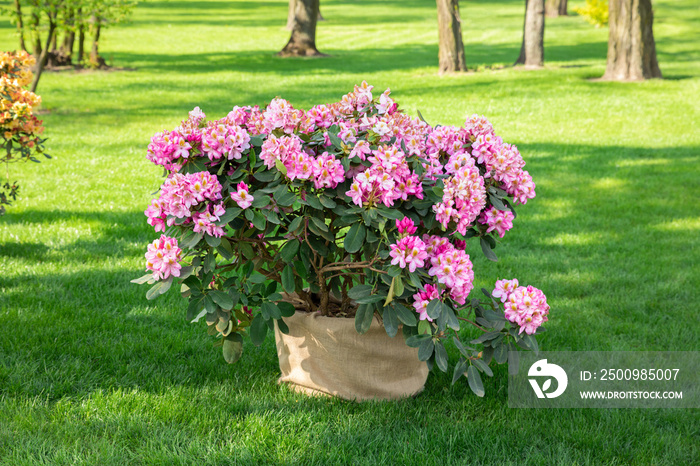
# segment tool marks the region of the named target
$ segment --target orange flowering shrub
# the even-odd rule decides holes
[[[33,75],[30,68],[35,62],[34,58],[26,52],[0,52],[0,142],[2,146],[0,153],[0,162],[6,163],[21,161],[27,161],[40,162],[34,154],[41,154],[50,159],[49,154],[44,154],[44,140],[40,136],[43,132],[44,128],[41,121],[34,115],[33,110],[41,101],[41,97],[24,88],[32,82]],[[18,187],[17,182],[10,184],[9,177],[0,188],[0,215],[5,212],[4,205],[8,205],[17,197]]]

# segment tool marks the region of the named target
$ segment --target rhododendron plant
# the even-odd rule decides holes
[[[39,162],[34,154],[41,154],[47,158],[51,157],[44,153],[43,143],[46,141],[40,137],[44,129],[42,122],[34,115],[33,110],[42,101],[39,96],[24,88],[32,82],[32,73],[29,69],[35,62],[33,57],[24,51],[14,52],[0,52],[0,132],[1,142],[0,163],[8,164],[12,162],[26,161]],[[11,184],[8,178],[0,187],[0,215],[5,212],[4,206],[11,204],[10,199],[16,199],[19,187],[16,182]]]
[[[461,126],[432,126],[401,111],[388,90],[378,95],[365,82],[337,102],[303,111],[276,97],[265,107],[234,107],[228,115],[212,121],[197,107],[177,128],[156,133],[148,147],[147,158],[165,169],[167,178],[145,213],[148,223],[163,235],[147,248],[146,275],[134,282],[154,284],[147,294],[151,299],[167,291],[175,279],[181,282],[181,293],[189,300],[188,319],[206,319],[210,334],[220,336],[226,361],[239,359],[245,334],[259,345],[276,322],[281,332],[288,331],[282,317],[298,312],[314,312],[328,316],[353,316],[358,333],[367,332],[374,317],[381,319],[390,338],[401,332],[409,346],[418,347],[418,358],[445,371],[449,368],[445,342],[454,342],[461,355],[454,369],[454,381],[466,374],[471,389],[483,395],[480,372],[490,375],[489,361],[513,363],[517,346],[538,350],[534,337],[550,311],[543,293],[536,288],[519,286],[517,280],[498,280],[492,293],[483,289],[486,299],[473,298],[474,267],[467,247],[473,237],[489,260],[497,260],[493,250],[514,224],[516,204],[524,204],[535,196],[535,186],[516,147],[502,141],[485,117],[473,115]],[[473,347],[461,342],[468,337]]]

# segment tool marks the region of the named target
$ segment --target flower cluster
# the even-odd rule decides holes
[[[43,131],[42,121],[37,119],[33,112],[34,108],[40,104],[41,97],[23,88],[32,82],[32,73],[29,68],[34,65],[35,59],[25,51],[13,52],[0,52],[0,132],[4,141],[2,147],[6,146],[7,142],[13,140],[20,146],[29,149],[36,149],[40,143],[39,136]],[[4,155],[0,161],[10,161],[12,155]]]
[[[400,239],[394,244],[390,245],[391,264],[407,269],[412,273],[421,268],[427,269],[429,275],[437,281],[433,284],[429,283],[425,285],[424,291],[414,295],[414,307],[421,316],[421,320],[432,320],[425,314],[426,296],[432,296],[433,300],[442,294],[439,290],[446,290],[452,300],[462,305],[466,302],[466,299],[473,287],[474,274],[469,255],[464,252],[463,248],[456,248],[447,238],[435,235],[423,235],[422,239],[411,235],[417,230],[413,221],[407,217],[400,221],[396,220],[396,224]]]
[[[502,239],[504,236],[506,231],[510,230],[513,226],[514,214],[509,211],[501,211],[492,206],[489,210],[484,210],[478,220],[481,223],[488,226],[486,232],[488,233],[495,230]]]
[[[219,202],[222,198],[222,187],[215,175],[205,172],[184,175],[177,173],[170,175],[161,187],[159,198],[153,200],[144,213],[148,218],[148,223],[157,231],[165,231],[166,225],[171,226],[176,223],[176,219],[184,219],[184,223],[192,223],[195,231],[203,231],[213,236],[222,236],[224,232],[220,226],[214,225],[225,211],[223,207]],[[203,204],[204,210],[198,210]]]
[[[392,258],[391,265],[397,265],[402,268],[408,268],[410,272],[414,272],[418,268],[423,268],[425,260],[428,256],[425,245],[420,238],[413,236],[406,236],[390,246],[391,250],[390,255]]]
[[[505,318],[509,321],[516,324],[520,327],[519,333],[524,332],[529,335],[534,334],[541,325],[548,320],[549,306],[546,301],[546,297],[542,291],[531,286],[520,286],[517,279],[511,280],[500,280],[496,282],[492,296],[499,298],[504,305],[505,311]]]
[[[171,276],[176,277],[180,276],[181,267],[180,262],[182,258],[182,250],[178,247],[178,243],[176,239],[161,235],[161,237],[149,245],[146,255],[146,269],[153,272],[153,278],[157,280],[169,278]]]

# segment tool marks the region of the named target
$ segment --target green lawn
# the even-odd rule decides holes
[[[145,299],[145,288],[128,283],[143,273],[145,247],[155,236],[142,213],[161,180],[160,171],[145,160],[145,149],[153,132],[175,126],[196,104],[213,117],[223,116],[234,105],[263,104],[280,95],[300,107],[333,101],[365,79],[380,89],[391,87],[394,96],[411,115],[418,109],[432,124],[461,124],[467,114],[486,114],[506,141],[518,144],[537,185],[538,197],[519,210],[516,226],[498,249],[499,263],[485,261],[477,245],[470,245],[479,287],[513,276],[544,290],[553,309],[540,345],[543,350],[699,350],[700,308],[700,35],[697,0],[655,0],[656,46],[664,80],[622,84],[590,81],[604,73],[608,29],[595,29],[578,16],[547,20],[544,69],[533,73],[509,68],[520,48],[523,0],[476,0],[461,3],[468,66],[478,72],[438,77],[435,3],[413,0],[374,2],[367,0],[323,1],[317,44],[331,58],[292,60],[273,56],[286,43],[286,1],[146,1],[137,8],[132,23],[106,30],[100,47],[108,62],[127,71],[45,73],[39,86],[52,159],[40,165],[11,165],[11,177],[22,184],[22,197],[0,220],[0,464],[258,464],[262,463],[505,464],[693,464],[700,458],[700,417],[697,410],[512,410],[507,407],[507,377],[503,366],[486,382],[486,398],[474,397],[464,382],[450,388],[450,376],[431,373],[424,394],[402,402],[356,404],[335,400],[305,398],[275,384],[278,368],[271,336],[260,349],[247,342],[242,362],[228,367],[202,326],[185,321],[186,303],[173,291],[153,303]],[[0,48],[17,47],[12,24],[0,20]]]

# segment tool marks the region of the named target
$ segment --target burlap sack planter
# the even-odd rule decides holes
[[[275,335],[281,373],[279,383],[287,383],[296,391],[312,395],[326,394],[354,401],[371,400],[390,400],[414,396],[423,390],[428,374],[427,364],[418,359],[417,350],[406,345],[400,331],[393,339],[387,335],[383,326],[375,318],[367,334],[358,334],[355,329],[354,319],[325,317],[317,314],[297,311],[293,316],[283,319],[289,328],[289,333],[283,335],[275,325]]]

